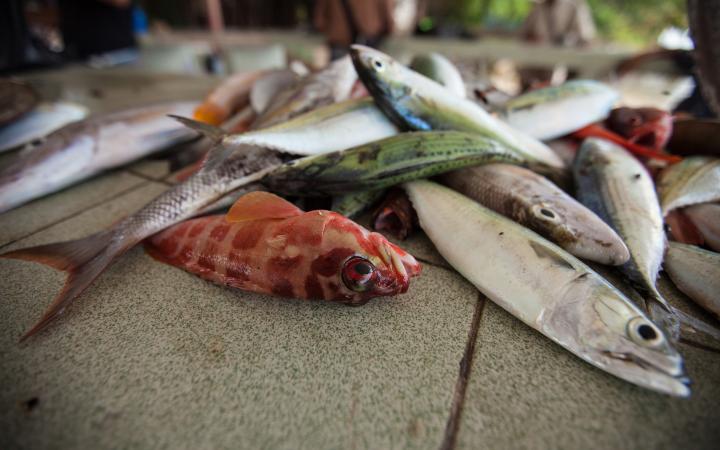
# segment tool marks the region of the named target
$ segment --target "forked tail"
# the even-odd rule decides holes
[[[124,249],[110,245],[113,232],[111,230],[97,233],[82,239],[33,247],[11,251],[0,255],[0,257],[37,262],[69,273],[62,289],[36,324],[20,338],[21,342],[47,327],[52,321],[63,313],[66,307],[94,281]]]
[[[671,340],[676,343],[680,339],[701,345],[714,347],[720,344],[720,330],[715,327],[680,310],[672,306],[663,298],[659,292],[656,291],[650,295],[651,298],[646,300],[646,309],[654,322],[665,330]]]

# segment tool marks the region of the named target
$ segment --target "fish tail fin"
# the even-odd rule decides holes
[[[94,234],[85,238],[71,241],[51,244],[11,251],[0,255],[0,257],[14,259],[37,262],[68,273],[64,286],[35,325],[20,338],[21,342],[47,327],[53,320],[62,314],[67,306],[90,285],[121,252],[109,245],[113,232],[111,230]]]
[[[168,116],[178,121],[184,125],[194,130],[210,139],[215,144],[219,143],[227,134],[223,129],[213,125],[184,117],[170,114],[172,115]]]
[[[720,345],[720,329],[717,328],[674,307],[667,302],[656,289],[651,295],[650,301],[646,301],[646,306],[649,314],[653,321],[660,326],[667,332],[668,336],[674,343],[679,341],[681,338],[685,341],[705,346],[709,343]]]
[[[675,309],[668,303],[656,289],[650,290],[650,298],[645,300],[646,309],[652,320],[665,331],[669,339],[673,342],[677,342],[680,337],[680,321]]]
[[[675,312],[679,319],[681,336],[683,340],[703,346],[717,348],[720,343],[720,329],[713,326],[682,311],[675,309]]]

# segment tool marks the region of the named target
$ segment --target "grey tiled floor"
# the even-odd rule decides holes
[[[597,370],[557,346],[482,297],[470,284],[449,268],[424,235],[418,234],[402,245],[424,261],[424,270],[404,296],[376,299],[361,308],[281,299],[220,287],[147,257],[141,248],[133,249],[102,275],[52,327],[22,345],[16,340],[38,317],[63,283],[64,275],[42,265],[0,259],[0,448],[304,448],[321,449],[452,448],[627,448],[716,448],[720,438],[720,354],[682,344],[680,348],[695,386],[691,399],[674,399],[636,387]],[[81,237],[110,225],[168,188],[168,166],[152,160],[115,171],[0,216],[0,251]],[[690,310],[681,296],[665,287],[675,302]]]

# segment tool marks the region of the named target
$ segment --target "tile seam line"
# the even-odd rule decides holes
[[[0,245],[0,251],[11,245],[34,235],[73,218],[85,212],[96,208],[102,205],[103,203],[114,200],[135,190],[148,185],[151,181],[138,177],[143,180],[139,183],[115,194],[112,196],[97,202],[89,205],[81,211],[65,216],[30,233],[17,238],[4,244]]]
[[[148,181],[156,182],[170,187],[174,187],[176,185],[163,178],[156,179],[141,173],[137,172],[131,169],[126,169],[125,172],[142,179]]]
[[[469,379],[472,369],[472,365],[480,323],[488,299],[482,293],[478,291],[478,295],[462,359],[459,364],[459,368],[458,377],[455,384],[452,403],[445,430],[443,440],[438,450],[451,450],[456,448],[457,438],[460,426],[460,421],[466,396],[466,391]]]

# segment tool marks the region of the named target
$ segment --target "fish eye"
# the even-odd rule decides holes
[[[652,347],[656,347],[664,342],[664,336],[657,327],[648,320],[642,317],[634,317],[628,324],[628,333],[631,340],[640,345]]]
[[[373,58],[372,60],[372,64],[377,71],[382,71],[384,68],[384,64],[381,60]]]
[[[344,284],[351,290],[358,292],[363,292],[368,290],[374,284],[376,269],[374,265],[366,258],[359,256],[354,256],[345,261],[342,271],[342,279]]]
[[[554,222],[560,220],[559,215],[550,208],[544,205],[540,204],[541,205],[533,205],[532,210],[534,215],[539,218],[546,221],[550,221]]]

